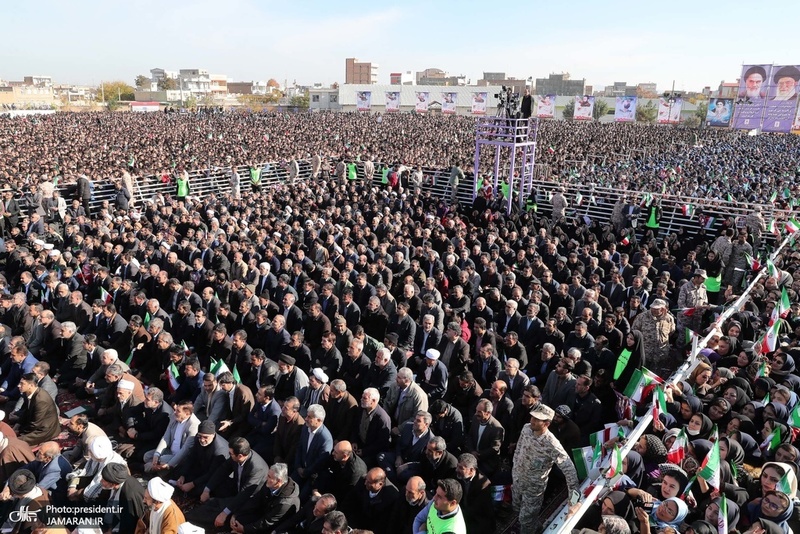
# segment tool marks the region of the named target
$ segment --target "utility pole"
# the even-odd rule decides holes
[[[104,90],[104,84],[101,80],[101,88],[102,102],[105,103]]]

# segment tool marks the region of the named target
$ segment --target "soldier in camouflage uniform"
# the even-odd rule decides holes
[[[740,288],[748,267],[746,255],[753,256],[753,247],[746,241],[747,236],[746,231],[740,231],[735,242],[733,243],[729,261],[726,265],[725,273],[723,279],[723,285],[730,285],[736,290]]]
[[[531,422],[523,428],[517,444],[513,459],[512,475],[513,509],[519,515],[520,532],[535,534],[541,532],[543,526],[539,519],[544,493],[551,470],[554,464],[561,470],[566,480],[569,493],[579,490],[579,482],[576,470],[568,454],[555,436],[548,430],[555,413],[551,408],[540,403],[531,410]]]
[[[568,203],[563,193],[564,189],[560,188],[553,196],[551,201],[552,205],[552,220],[554,223],[565,217],[565,213]]]
[[[726,229],[724,234],[716,238],[714,242],[712,243],[711,248],[721,260],[724,266],[729,263],[732,249],[732,244],[731,237],[734,231],[730,229]]]
[[[640,313],[635,319],[630,328],[641,331],[646,361],[644,365],[650,369],[660,374],[672,370],[672,363],[669,357],[670,349],[669,338],[676,328],[675,319],[670,313],[664,300],[655,298],[648,312]]]
[[[691,279],[682,285],[679,294],[677,304],[679,310],[678,312],[677,323],[678,332],[677,343],[679,347],[683,347],[685,343],[685,335],[680,335],[688,328],[696,333],[701,331],[702,316],[709,302],[705,282],[707,275],[706,271],[702,269],[695,270]]]

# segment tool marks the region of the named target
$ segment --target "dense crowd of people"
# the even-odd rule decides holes
[[[656,208],[621,210],[611,220],[591,223],[568,216],[562,192],[554,192],[552,212],[481,210],[497,196],[480,196],[472,210],[393,176],[383,187],[313,162],[311,179],[262,188],[259,171],[237,177],[218,193],[192,197],[185,172],[203,157],[210,166],[286,160],[312,155],[447,166],[468,153],[471,118],[341,115],[56,115],[34,120],[0,121],[3,136],[13,136],[0,155],[2,180],[32,189],[25,203],[11,188],[4,192],[0,284],[0,504],[5,528],[31,533],[42,519],[21,512],[55,503],[120,505],[120,509],[101,516],[103,532],[347,532],[491,534],[505,524],[511,507],[520,533],[539,533],[547,498],[577,491],[586,467],[577,458],[612,461],[613,486],[580,520],[579,528],[608,533],[715,532],[722,515],[730,532],[790,532],[796,524],[800,379],[794,366],[800,331],[799,253],[792,244],[764,266],[755,265],[758,232],[729,225],[695,239],[663,234],[649,223]],[[680,153],[666,148],[694,133],[671,129],[545,123],[541,135],[592,154],[603,141],[619,153],[651,147],[626,180],[653,175],[660,161],[684,167],[673,175],[711,189],[711,179],[700,168],[742,169],[726,183],[745,185],[742,149],[774,154],[757,164],[771,187],[793,183],[794,154],[783,152],[795,139],[703,130],[697,148]],[[132,173],[160,173],[168,170],[169,189],[134,205],[127,194]],[[665,379],[686,360],[693,335],[708,336],[688,379],[654,390],[641,377]],[[661,413],[619,465],[613,461],[616,442],[654,407]],[[121,176],[115,199],[92,215],[91,181]],[[61,198],[52,178],[78,179],[70,199]],[[729,310],[759,269],[766,271],[737,310]],[[593,172],[621,181],[619,161]],[[551,165],[572,158],[557,147]],[[456,164],[449,175],[457,181],[463,170]],[[72,438],[64,448],[63,426]]]

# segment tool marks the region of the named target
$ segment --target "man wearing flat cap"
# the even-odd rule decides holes
[[[676,329],[675,319],[668,309],[667,303],[661,299],[654,299],[648,312],[639,313],[630,328],[642,332],[644,351],[647,357],[647,367],[657,373],[672,369],[672,363],[669,356],[670,349],[669,338]]]
[[[175,489],[170,485],[157,477],[149,480],[144,497],[145,504],[150,510],[149,515],[145,514],[138,523],[135,530],[135,534],[156,534],[177,532],[179,526],[185,522],[184,514],[171,498]]]
[[[24,469],[19,469],[8,478],[8,486],[13,500],[11,504],[7,518],[0,528],[3,532],[32,532],[36,526],[40,526],[39,519],[35,517],[31,520],[31,515],[24,512],[39,512],[49,504],[48,494],[36,485],[36,478],[30,470]]]
[[[539,520],[539,516],[550,471],[555,464],[563,474],[566,480],[568,493],[579,490],[579,482],[576,470],[569,456],[561,444],[548,429],[555,415],[553,409],[541,403],[534,406],[530,413],[531,417],[530,423],[524,427],[517,443],[512,465],[513,495],[514,512],[519,514],[521,532],[537,534],[543,530]]]
[[[146,509],[144,501],[145,489],[137,479],[131,476],[125,465],[112,463],[105,466],[101,472],[101,484],[104,490],[111,491],[106,506],[121,506],[120,514],[108,514],[104,519],[104,530],[110,531],[114,530],[120,532],[130,532],[135,529],[139,518],[143,516]]]

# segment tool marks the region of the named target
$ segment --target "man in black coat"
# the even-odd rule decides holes
[[[137,479],[130,475],[125,464],[111,463],[105,466],[101,473],[102,480],[101,484],[104,490],[111,491],[106,506],[120,506],[120,514],[108,514],[104,519],[103,530],[106,531],[131,532],[135,531],[138,520],[143,516],[146,510],[144,499],[145,488]]]
[[[434,436],[427,444],[425,453],[426,459],[420,462],[420,475],[428,487],[435,487],[438,480],[449,478],[455,478],[458,461],[456,457],[451,453],[447,451],[447,444],[443,438],[439,436]]]
[[[358,484],[344,502],[342,508],[348,518],[348,523],[358,528],[372,531],[376,534],[387,534],[389,525],[387,520],[395,504],[400,497],[399,491],[388,479],[385,472],[379,468],[372,468],[363,479],[363,484]]]
[[[286,464],[276,463],[270,467],[267,476],[266,482],[255,496],[243,507],[241,511],[231,517],[230,525],[233,532],[237,534],[250,534],[269,531],[286,518],[296,513],[300,509],[299,486],[289,476]]]
[[[177,482],[176,487],[194,497],[198,496],[202,493],[211,477],[222,464],[229,459],[229,444],[224,438],[216,433],[216,424],[209,419],[200,423],[195,441],[190,447],[183,459],[176,467]]]
[[[320,493],[328,492],[341,501],[351,493],[358,483],[367,474],[367,466],[361,458],[353,453],[352,444],[348,441],[344,440],[336,443],[329,458],[327,468],[322,471],[315,484],[314,489]]]
[[[373,388],[366,388],[361,397],[361,412],[360,419],[357,419],[352,441],[355,452],[362,458],[367,465],[376,465],[377,455],[390,449],[391,420],[385,410],[378,405],[380,396],[378,390]]]
[[[309,499],[297,513],[281,522],[273,531],[281,533],[290,532],[296,534],[321,534],[324,524],[324,518],[326,514],[335,510],[337,505],[337,500],[331,493],[322,494],[317,500]]]
[[[495,516],[492,512],[494,504],[492,485],[488,478],[478,471],[477,466],[478,462],[474,455],[465,453],[459,456],[456,472],[458,479],[461,484],[463,491],[462,499],[459,503],[464,514],[465,521],[470,527],[470,533],[479,534],[494,534],[496,526]]]
[[[417,514],[428,504],[425,481],[420,476],[413,476],[407,482],[405,488],[405,498],[399,498],[395,505],[389,520],[389,534],[406,534],[413,530],[413,524]]]

